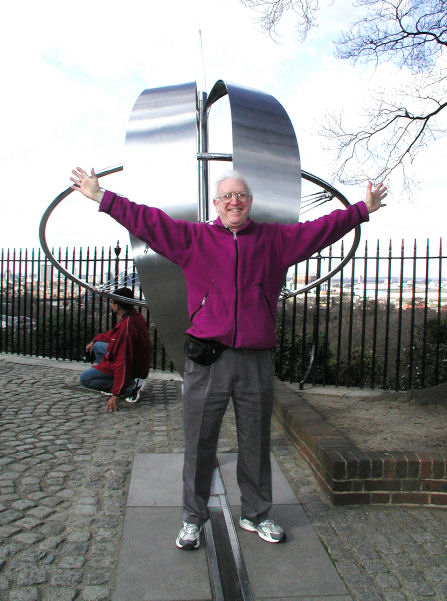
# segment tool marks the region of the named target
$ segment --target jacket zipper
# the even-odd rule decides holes
[[[235,260],[235,296],[234,319],[234,326],[233,347],[234,349],[236,344],[237,330],[237,322],[238,300],[238,249],[237,236],[236,232],[233,232],[235,247],[235,253],[236,251]]]

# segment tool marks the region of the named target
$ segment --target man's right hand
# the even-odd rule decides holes
[[[71,187],[73,190],[81,192],[85,196],[99,203],[101,202],[104,194],[104,192],[99,186],[98,179],[94,170],[92,168],[90,177],[82,168],[78,167],[71,172],[76,177],[69,177],[73,184]]]
[[[112,395],[114,396],[111,396],[107,403],[106,407],[106,411],[109,412],[114,412],[119,411],[119,396],[118,396]]]

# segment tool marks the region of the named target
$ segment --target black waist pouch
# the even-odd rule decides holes
[[[197,363],[204,365],[209,365],[215,362],[227,347],[221,343],[213,340],[205,340],[196,338],[186,333],[186,338],[184,346],[184,351],[187,357]]]

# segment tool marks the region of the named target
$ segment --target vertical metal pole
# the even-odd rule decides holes
[[[67,296],[68,288],[68,280],[66,277],[63,283],[63,304],[64,308],[63,313],[63,336],[62,340],[63,348],[63,353],[62,357],[65,361],[67,358],[67,350],[68,346],[67,341],[67,317],[68,295]],[[65,247],[65,260],[64,258],[65,265],[64,265],[67,270],[68,266],[68,247]]]
[[[27,328],[29,327],[30,332],[32,328],[32,324],[31,319],[28,315],[29,311],[28,310],[28,250],[26,247],[25,251],[24,264],[24,284],[23,288],[24,292],[24,300],[23,311],[24,319],[23,342],[23,354],[26,355],[27,354],[28,332]]]
[[[120,287],[119,276],[119,263],[120,259],[119,258],[121,251],[121,249],[119,245],[119,241],[117,241],[117,245],[114,249],[115,257],[115,289],[118,289]],[[112,327],[115,327],[117,323],[117,317],[116,313],[113,313],[111,317]]]
[[[91,306],[90,304],[89,291],[85,290],[85,292],[83,292],[84,298],[83,330],[81,350],[81,353],[83,353],[86,345],[89,341],[88,332],[89,327],[89,323],[88,314]],[[86,251],[85,270],[85,279],[88,283],[91,280],[90,275],[90,264],[91,260],[90,255],[90,246],[88,246]],[[119,242],[116,244],[119,245]]]
[[[96,318],[98,313],[98,305],[100,305],[102,301],[101,296],[97,297],[97,295],[92,295],[91,302],[91,319],[90,324],[91,340],[95,335],[97,331],[102,331],[99,329],[97,330],[96,322]],[[98,250],[96,246],[94,247],[93,266],[93,270],[92,281],[93,285],[97,286],[97,274],[98,254]]]
[[[200,160],[198,166],[198,184],[199,196],[198,219],[201,223],[209,219],[208,202],[208,178],[209,174],[208,165],[208,161],[204,160]],[[198,153],[208,153],[208,137],[206,104],[207,96],[206,92],[202,92],[198,91]]]
[[[76,352],[77,361],[80,359],[80,352],[84,353],[85,343],[85,331],[83,334],[81,331],[82,300],[83,289],[78,284],[77,289],[78,306],[77,317],[77,321],[76,325],[77,329],[77,338],[78,342]],[[82,245],[79,249],[78,262],[78,271],[80,275],[79,277],[82,278],[82,266],[83,260],[82,249]],[[84,343],[84,348],[81,349],[79,342],[82,339]]]
[[[119,257],[121,252],[121,248],[119,244],[119,241],[117,241],[117,245],[114,249],[115,255],[115,288],[119,288],[120,287],[119,274],[119,261],[120,261]],[[88,266],[88,262],[87,260],[87,264]]]
[[[335,384],[338,386],[340,383],[340,373],[341,351],[342,334],[343,320],[343,303],[344,281],[344,269],[342,268],[340,272],[340,279],[339,302],[338,329],[337,336],[337,352],[336,363]],[[342,239],[341,246],[341,254],[340,258],[343,262],[344,254],[344,244]]]
[[[49,322],[47,325],[47,294],[48,284],[47,280],[48,260],[46,256],[43,262],[43,292],[42,296],[43,302],[42,308],[43,328],[43,334],[42,355],[44,357],[46,357],[47,347],[47,342],[51,335],[51,331],[46,327],[49,326]]]
[[[387,383],[388,365],[389,349],[390,327],[391,296],[392,268],[392,242],[391,238],[389,242],[388,261],[387,292],[386,305],[385,337],[384,356],[384,369],[382,385],[384,389],[388,388]]]
[[[41,297],[41,252],[39,247],[37,255],[37,282],[36,287],[37,291],[36,298],[36,320],[37,324],[36,331],[36,355],[39,356],[39,341],[46,336],[41,334],[41,330],[44,330],[44,326],[41,321],[41,310],[40,312]]]
[[[360,387],[364,388],[363,387],[365,382],[365,364],[366,342],[366,330],[367,308],[367,294],[368,272],[368,268],[367,264],[368,260],[368,241],[365,241],[364,269],[363,274],[363,288],[362,311],[361,343],[360,362]]]
[[[441,302],[442,294],[441,296],[442,287],[441,289],[442,281],[442,239],[441,237],[439,247],[439,253],[438,276],[438,291],[437,314],[437,334],[436,347],[435,370],[435,378],[433,384],[436,385],[439,383],[439,375],[440,353],[441,320],[441,314],[442,306]]]
[[[326,296],[325,328],[324,347],[324,355],[323,378],[323,385],[327,385],[328,374],[329,352],[329,333],[330,317],[331,295],[331,279],[328,279],[326,285],[327,285]],[[332,252],[333,248],[331,245],[329,249],[328,268],[329,273],[332,267]]]
[[[55,357],[55,353],[53,345],[54,332],[57,334],[57,329],[56,322],[53,323],[54,315],[55,308],[53,307],[54,293],[53,287],[54,283],[54,267],[51,263],[50,271],[49,294],[49,352],[48,356],[52,358]],[[52,254],[55,255],[55,250],[52,248]],[[57,308],[56,313],[57,315]]]
[[[425,286],[424,303],[423,326],[423,339],[422,346],[421,369],[421,376],[420,383],[421,389],[425,387],[426,354],[427,340],[427,332],[428,310],[428,296],[429,274],[429,239],[427,239],[426,246],[425,271]]]
[[[316,292],[314,312],[313,333],[313,356],[311,365],[310,365],[312,377],[312,384],[315,385],[316,383],[316,371],[318,359],[319,345],[320,310],[321,285],[319,284],[316,288]],[[321,275],[321,267],[322,257],[320,249],[317,255],[317,279],[319,279]]]
[[[19,251],[18,265],[17,282],[17,354],[20,354],[21,349],[20,338],[24,331],[24,326],[25,320],[22,309],[21,304],[22,296],[21,292],[22,288],[22,248]]]
[[[414,387],[413,377],[414,373],[414,335],[415,325],[416,303],[416,289],[417,267],[417,243],[415,238],[414,242],[413,259],[413,271],[412,294],[411,310],[410,329],[409,356],[409,369],[408,373],[409,387],[412,390]]]
[[[12,353],[16,352],[15,335],[16,328],[15,327],[15,320],[17,315],[16,308],[16,250],[14,247],[12,258],[12,285],[11,308],[11,341],[12,345],[11,350]]]
[[[319,324],[320,302],[320,298],[321,284],[319,284],[315,287],[316,293],[313,317],[313,336],[311,353],[308,366],[305,374],[303,378],[299,383],[299,389],[303,390],[305,382],[310,374],[312,378],[312,385],[316,385],[316,367],[315,362],[318,358],[319,342]],[[316,279],[319,280],[321,273],[321,259],[322,261],[321,251],[318,251],[317,258],[317,266]]]
[[[75,288],[74,281],[71,281],[70,296],[70,327],[69,331],[70,347],[70,360],[73,360],[74,354],[74,349],[73,345],[74,337],[74,321],[75,299]],[[74,274],[75,264],[75,248],[73,248],[72,257],[72,271]],[[78,352],[78,349],[76,349],[76,357]]]
[[[301,361],[301,371],[305,373],[305,360],[306,356],[307,336],[307,322],[309,310],[309,291],[306,290],[305,294],[303,316],[302,346]],[[309,282],[309,271],[311,266],[310,259],[307,259],[306,261],[305,284],[307,285]]]
[[[104,297],[101,295],[99,305],[99,313],[98,318],[99,320],[98,325],[98,329],[103,332],[103,325]],[[104,283],[104,277],[105,255],[105,250],[103,245],[101,251],[101,259],[100,276],[100,280],[102,286]],[[135,270],[135,263],[134,268]]]
[[[111,275],[112,273],[112,258],[111,253],[112,251],[110,245],[108,250],[107,269],[107,281],[110,281],[112,277]],[[105,329],[106,331],[110,329],[112,324],[111,323],[111,318],[110,305],[107,301],[106,310],[106,325]]]
[[[299,371],[295,368],[296,354],[296,329],[297,307],[297,295],[293,296],[292,313],[292,321],[291,344],[291,352],[290,359],[294,381],[299,374]],[[298,265],[296,264],[294,269],[295,285],[295,291],[297,287]]]
[[[379,275],[380,249],[379,240],[377,240],[376,255],[375,289],[374,304],[373,331],[372,356],[371,374],[370,381],[370,386],[373,390],[375,387],[376,358],[377,346],[377,340],[378,318],[378,297]]]
[[[302,337],[301,352],[300,369],[300,373],[304,372],[304,366],[304,362],[306,354],[307,321],[308,295],[307,289],[304,295],[303,313],[302,322]],[[309,275],[309,264],[310,262],[308,258],[306,261],[305,284],[308,285]],[[305,372],[302,377],[299,383],[299,388],[301,391],[304,387],[305,377]]]
[[[123,274],[122,278],[123,278],[122,284],[126,287],[129,287],[135,295],[134,282],[130,281],[129,283],[128,264],[128,245],[126,245],[125,250],[124,258],[123,259],[124,263]]]
[[[401,351],[402,329],[403,303],[403,289],[404,267],[404,261],[405,257],[404,252],[404,240],[402,239],[401,247],[400,266],[400,281],[399,290],[398,313],[398,329],[397,334],[396,357],[396,370],[395,374],[396,384],[396,390],[399,390],[401,387],[400,379],[401,379],[400,371],[401,367]]]
[[[56,358],[60,358],[60,328],[61,298],[61,272],[59,269],[57,272],[56,288],[57,292],[56,303],[55,336],[56,341],[55,343],[56,347],[55,354]],[[60,264],[62,260],[61,251],[61,247],[59,247],[58,252],[58,260]],[[52,288],[54,287],[54,283],[52,281]],[[64,308],[65,311],[65,305]]]
[[[37,354],[37,352],[34,352],[33,346],[34,338],[33,336],[34,332],[34,320],[35,308],[34,304],[35,302],[34,293],[35,271],[34,269],[35,265],[35,251],[33,246],[31,253],[31,265],[30,269],[31,273],[30,286],[30,325],[31,323],[29,338],[29,355]]]
[[[349,319],[348,336],[348,347],[347,358],[346,375],[346,379],[345,386],[351,386],[352,382],[351,365],[352,352],[353,338],[353,328],[355,297],[354,293],[355,291],[354,287],[355,281],[355,267],[356,257],[354,256],[351,263],[351,271],[350,294]]]

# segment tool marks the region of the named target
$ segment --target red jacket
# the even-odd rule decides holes
[[[146,378],[149,372],[151,353],[151,344],[145,320],[141,314],[132,308],[128,314],[124,315],[115,327],[107,332],[101,333],[94,337],[94,341],[108,342],[108,351],[100,363],[94,367],[102,372],[113,376],[114,380],[111,394],[118,396],[125,392],[133,378]]]

